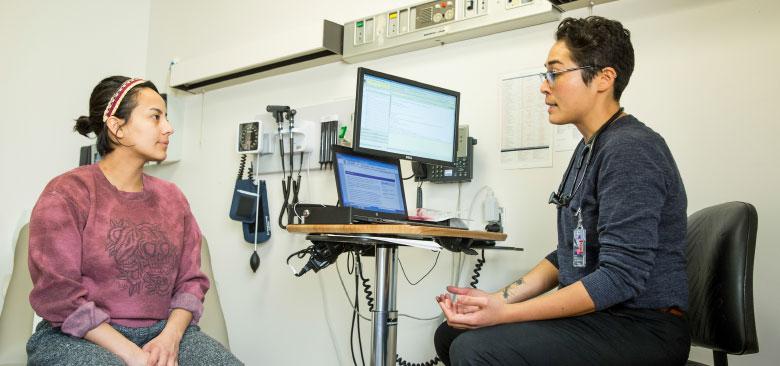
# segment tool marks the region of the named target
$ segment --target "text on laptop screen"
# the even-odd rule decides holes
[[[339,189],[341,193],[343,206],[388,213],[407,215],[404,198],[402,192],[399,165],[343,153],[336,153],[336,160],[339,177]]]
[[[409,83],[405,83],[363,72],[358,109],[360,109],[357,133],[357,150],[366,149],[384,152],[396,157],[416,160],[419,158],[452,163],[456,141],[458,96]]]

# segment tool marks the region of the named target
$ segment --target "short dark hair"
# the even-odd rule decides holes
[[[113,151],[114,147],[110,145],[113,140],[110,136],[110,132],[103,120],[103,114],[110,99],[123,83],[131,78],[123,76],[111,76],[100,81],[94,88],[91,94],[89,102],[89,116],[79,116],[73,129],[82,135],[87,136],[92,132],[97,138],[96,144],[97,150],[101,156],[105,156]],[[127,94],[119,105],[114,115],[119,118],[127,121],[132,111],[137,105],[137,96],[142,88],[149,88],[159,93],[155,85],[151,81],[147,81],[132,88]]]
[[[582,69],[582,76],[583,80],[587,85],[603,67],[613,67],[616,71],[617,75],[614,85],[614,99],[618,102],[627,85],[634,68],[634,52],[630,37],[630,31],[624,28],[620,22],[597,16],[590,16],[586,18],[566,18],[559,24],[556,34],[556,41],[564,41],[570,52],[573,60],[578,66],[596,66],[592,69]]]

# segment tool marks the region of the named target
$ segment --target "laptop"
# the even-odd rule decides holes
[[[352,149],[340,146],[334,146],[335,176],[339,199],[342,206],[352,208],[352,223],[370,223],[403,224],[440,227],[450,227],[439,223],[409,220],[399,160],[394,158],[380,157],[356,153]]]

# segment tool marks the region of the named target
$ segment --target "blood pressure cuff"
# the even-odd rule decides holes
[[[229,216],[231,219],[245,223],[254,223],[257,217],[257,209],[259,205],[257,204],[258,194],[258,188],[251,179],[236,180]]]
[[[264,181],[258,180],[259,187],[250,179],[239,179],[236,182],[229,215],[231,219],[242,222],[244,240],[249,243],[262,243],[269,240],[271,235],[267,199],[266,186]]]

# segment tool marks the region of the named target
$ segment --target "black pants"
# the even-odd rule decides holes
[[[616,308],[576,317],[541,321],[506,324],[467,331],[450,328],[445,321],[437,330],[434,339],[436,352],[445,365],[595,365],[599,366],[618,365],[685,365],[691,345],[687,319],[654,310]]]

